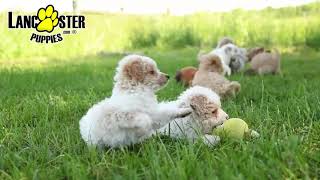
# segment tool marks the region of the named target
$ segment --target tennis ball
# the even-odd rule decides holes
[[[223,125],[218,127],[213,130],[213,134],[218,135],[224,137],[229,137],[229,138],[241,140],[242,139],[245,137],[245,134],[249,133],[250,130],[249,129],[247,124],[244,120],[237,118],[232,118],[226,121],[225,121]]]

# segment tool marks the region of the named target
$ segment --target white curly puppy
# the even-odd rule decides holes
[[[231,69],[231,73],[238,72],[244,69],[245,64],[247,61],[248,60],[246,56],[247,52],[248,51],[244,48],[240,48],[237,50],[239,50],[237,54],[231,57],[230,62],[228,65]],[[217,42],[217,46],[216,49],[219,48],[220,48],[228,44],[232,44],[237,46],[234,42],[230,37],[223,37]]]
[[[206,144],[210,146],[216,145],[221,139],[217,136],[211,135],[212,129],[224,123],[228,119],[228,115],[222,110],[221,106],[220,97],[216,93],[209,89],[204,87],[199,86],[195,86],[188,89],[179,96],[178,100],[173,102],[165,103],[163,105],[172,107],[177,106],[183,108],[192,107],[193,111],[192,115],[182,118],[178,118],[173,121],[157,131],[161,134],[169,135],[170,137],[177,138],[186,138],[192,142],[200,138]]]
[[[223,67],[223,75],[228,74],[226,75],[230,76],[232,71],[230,67],[229,66],[231,62],[231,59],[234,58],[239,57],[237,56],[242,56],[243,52],[244,51],[235,45],[233,44],[226,44],[219,48],[217,48],[211,51],[209,54],[214,54],[218,56],[221,59]]]
[[[170,122],[172,120],[179,117],[183,117],[191,113],[192,108],[168,108],[163,106],[159,106],[155,93],[158,90],[167,83],[169,76],[160,72],[154,60],[148,57],[136,55],[130,55],[125,57],[119,62],[114,79],[115,82],[111,97],[102,101],[90,108],[85,116],[80,121],[80,133],[85,142],[89,145],[97,145],[100,147],[106,146],[111,147],[120,147],[140,142],[149,137],[159,128]]]

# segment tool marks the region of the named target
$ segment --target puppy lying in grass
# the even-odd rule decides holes
[[[265,51],[264,48],[254,48],[248,52],[248,55],[247,55],[250,62],[250,66],[249,70],[246,71],[247,74],[257,74],[261,75],[266,74],[276,74],[280,73],[280,54],[276,48],[274,51],[275,52]]]
[[[186,138],[193,142],[199,139],[203,141],[206,145],[212,146],[216,145],[221,139],[217,136],[211,135],[212,129],[224,123],[228,119],[228,115],[222,110],[221,106],[220,97],[214,92],[207,88],[196,86],[188,89],[180,95],[177,101],[166,103],[161,104],[167,106],[177,106],[181,108],[186,108],[190,107],[194,110],[190,116],[183,118],[178,118],[173,121],[157,131],[158,133],[168,135],[174,138]]]
[[[222,64],[220,59],[217,55],[210,53],[209,54],[203,55],[199,57],[200,64],[198,70],[195,74],[194,78],[192,82],[192,86],[201,86],[209,88],[215,92],[222,98],[226,98],[231,96],[235,96],[240,90],[241,86],[238,82],[234,81],[230,81],[223,76],[223,69]]]

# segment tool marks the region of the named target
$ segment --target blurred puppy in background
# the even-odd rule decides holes
[[[192,86],[201,86],[209,88],[215,92],[222,98],[226,98],[231,96],[235,96],[240,90],[241,86],[238,82],[234,81],[230,81],[223,76],[223,69],[222,62],[218,56],[214,54],[210,53],[205,55],[200,56],[199,60],[200,62],[198,70],[195,74],[194,78],[192,82]]]
[[[223,70],[222,74],[230,76],[232,72],[232,71],[229,65],[230,65],[231,59],[234,57],[241,56],[241,52],[240,48],[233,44],[229,44],[231,43],[224,45],[220,48],[215,49],[210,52],[210,54],[214,54],[218,56],[221,61],[222,66]]]
[[[228,44],[234,44],[235,45],[234,41],[230,38],[228,37],[224,37],[222,38],[218,41],[217,46],[216,48],[220,48],[225,45]]]
[[[236,48],[236,53],[232,54],[232,55],[229,61],[226,62],[229,67],[230,67],[232,73],[237,72],[238,72],[244,69],[245,64],[247,60],[246,56],[247,52],[245,48],[241,48],[237,47],[237,46],[231,38],[227,37],[224,37],[218,41],[216,49],[221,48],[222,48],[226,45],[231,44],[235,46]]]
[[[240,48],[240,54],[238,55],[236,55],[232,57],[231,58],[229,66],[230,66],[232,73],[238,72],[244,69],[245,65],[245,64],[247,61],[246,54],[246,50],[244,48]]]
[[[218,41],[216,49],[212,50],[210,53],[218,55],[221,62],[223,69],[223,75],[228,74],[226,75],[231,75],[231,73],[238,72],[244,69],[245,64],[247,61],[247,51],[245,48],[241,48],[237,47],[232,39],[228,37],[223,37]],[[181,69],[176,72],[176,76],[175,77],[177,82],[182,82],[183,85],[187,86],[187,87],[192,85],[192,81],[196,72],[197,72],[197,68],[190,66]],[[202,50],[198,54],[198,59],[202,59],[200,57],[205,54]]]
[[[197,68],[190,66],[186,67],[185,67],[177,71],[176,74],[175,78],[177,82],[182,82],[183,85],[187,87],[191,86],[192,85],[192,81],[196,72],[197,72]]]
[[[276,49],[275,48],[274,52],[269,51],[265,51],[264,48],[257,48],[253,50],[252,50],[248,57],[250,61],[250,66],[249,70],[246,71],[247,74],[257,74],[261,75],[266,74],[277,74],[281,72],[280,67],[280,54],[278,50]]]
[[[248,50],[246,55],[248,59],[248,61],[251,61],[254,56],[265,51],[264,47],[253,47],[255,48],[251,48]]]

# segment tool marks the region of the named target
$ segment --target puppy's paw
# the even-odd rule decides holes
[[[229,68],[227,68],[226,73],[229,77],[231,74],[231,69]]]
[[[257,131],[253,130],[250,130],[250,136],[254,138],[256,138],[260,137],[260,135]]]
[[[202,138],[203,141],[207,146],[212,147],[216,146],[220,141],[220,137],[218,136],[211,135],[205,134]]]
[[[179,108],[177,113],[174,118],[183,118],[191,114],[192,113],[192,109],[190,108]]]

